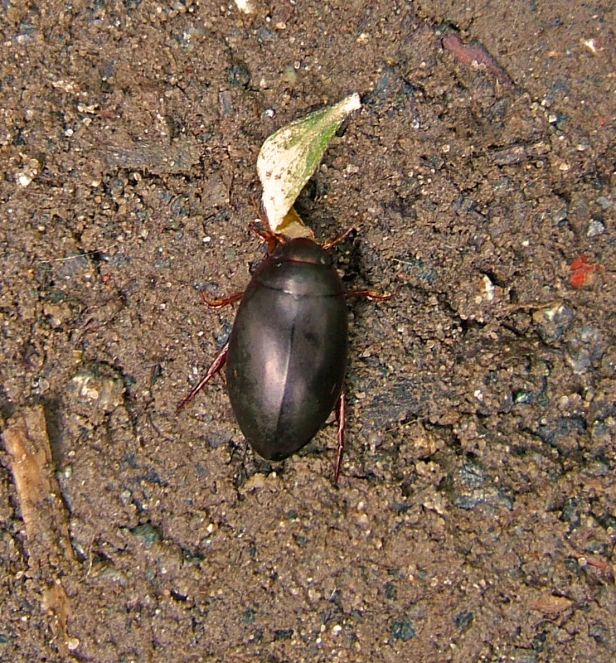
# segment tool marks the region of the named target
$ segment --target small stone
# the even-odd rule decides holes
[[[605,196],[601,196],[596,199],[596,201],[602,208],[603,209],[608,209],[613,208],[614,204],[610,199]]]
[[[565,355],[568,362],[572,367],[576,373],[581,374],[589,370],[592,366],[592,361],[599,361],[602,357],[606,349],[607,343],[600,329],[587,324],[573,330],[571,335],[567,343],[567,347]]]
[[[67,640],[66,644],[67,648],[69,651],[73,651],[77,650],[80,644],[80,642],[78,638],[72,637]]]
[[[106,368],[99,365],[95,365],[81,371],[74,376],[69,384],[68,389],[80,403],[90,405],[110,413],[123,402],[123,396],[125,389],[122,379],[107,374]]]
[[[543,441],[556,449],[565,456],[578,452],[580,448],[580,443],[583,438],[586,425],[583,419],[579,415],[558,417],[541,425],[536,429],[536,433]]]
[[[493,301],[495,294],[495,287],[489,276],[483,275],[482,279],[483,297],[489,302]]]
[[[151,547],[155,543],[156,543],[162,539],[160,531],[149,522],[146,522],[135,527],[132,531],[133,535],[143,544],[146,549]]]
[[[533,393],[529,391],[523,390],[516,390],[513,394],[512,399],[515,405],[522,404],[527,404],[532,402],[533,397]]]
[[[251,14],[255,11],[252,0],[235,0],[236,5],[239,11],[246,14]]]
[[[537,655],[535,652],[525,649],[520,648],[516,648],[509,654],[509,660],[513,663],[537,663]]]
[[[227,69],[227,80],[232,87],[241,87],[245,88],[249,86],[251,78],[250,72],[244,63],[236,63]]]
[[[465,631],[469,628],[472,623],[474,619],[474,613],[471,611],[463,610],[455,615],[454,620],[455,625],[461,630]]]
[[[288,64],[284,69],[281,77],[282,81],[292,85],[296,83],[298,77],[297,72],[293,64]]]
[[[477,463],[469,461],[461,465],[454,474],[454,492],[452,501],[454,506],[466,510],[470,510],[484,504],[505,506],[509,510],[513,509],[513,498],[506,490],[493,484],[493,478]]]
[[[539,310],[533,314],[533,321],[537,327],[537,331],[541,338],[546,342],[559,340],[571,325],[574,319],[575,315],[572,309],[563,304],[560,304],[553,307]]]
[[[255,619],[256,611],[255,609],[251,607],[247,607],[244,611],[242,618],[242,622],[246,624],[250,624],[254,623]]]
[[[247,479],[242,487],[242,492],[250,492],[263,489],[266,484],[266,476],[261,473],[256,473]]]
[[[587,227],[587,237],[592,238],[600,235],[604,233],[606,229],[604,223],[597,219],[592,219],[589,223]]]
[[[605,645],[609,645],[611,641],[610,630],[603,622],[598,621],[590,625],[589,630],[589,635],[598,643]]]
[[[552,213],[552,219],[555,224],[560,224],[567,219],[567,209],[565,205]]]
[[[368,515],[364,513],[357,515],[357,520],[356,520],[358,528],[365,530],[369,529],[370,525],[370,521]]]
[[[430,431],[425,428],[421,423],[417,422],[409,427],[407,439],[412,440],[412,458],[425,459],[429,458],[437,452],[441,446],[439,439]]]
[[[404,617],[403,619],[393,622],[391,629],[391,640],[402,640],[403,642],[407,642],[416,636],[416,630],[412,622],[408,617]]]
[[[119,570],[112,567],[106,567],[99,573],[98,577],[102,580],[107,580],[118,585],[125,588],[128,584],[128,579],[125,573]]]

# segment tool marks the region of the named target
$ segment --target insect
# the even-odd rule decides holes
[[[345,291],[328,249],[350,233],[352,226],[345,234],[322,246],[305,237],[289,239],[267,232],[259,232],[268,242],[269,253],[258,266],[245,291],[220,300],[202,299],[211,307],[220,307],[241,300],[229,340],[200,381],[178,405],[177,412],[182,411],[226,363],[227,386],[233,412],[246,439],[261,456],[269,460],[280,461],[295,453],[309,442],[323,426],[334,408],[338,425],[334,483],[339,475],[344,446],[345,426],[345,404],[343,388],[348,352],[347,296],[358,296],[374,299],[386,299],[390,295],[380,295],[369,290]]]

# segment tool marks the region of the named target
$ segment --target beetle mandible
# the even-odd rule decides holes
[[[228,392],[234,414],[247,441],[265,459],[277,461],[283,460],[305,446],[323,426],[335,406],[338,429],[334,483],[338,477],[343,454],[345,426],[343,385],[348,356],[348,329],[346,296],[360,296],[372,299],[386,299],[390,295],[381,295],[369,290],[345,291],[328,249],[349,234],[353,225],[345,234],[322,246],[305,237],[289,239],[267,232],[259,233],[267,239],[270,252],[259,264],[245,291],[221,300],[202,299],[211,307],[221,307],[241,299],[228,343],[222,349],[202,379],[178,405],[176,412],[181,411],[226,363]]]

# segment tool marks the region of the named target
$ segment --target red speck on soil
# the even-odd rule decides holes
[[[594,273],[599,269],[599,265],[595,264],[590,264],[586,255],[582,254],[573,260],[570,266],[571,274],[570,282],[573,288],[577,288],[592,284],[594,280]]]

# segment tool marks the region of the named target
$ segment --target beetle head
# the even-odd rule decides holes
[[[333,265],[333,260],[329,253],[318,244],[310,239],[304,237],[293,239],[284,243],[280,243],[273,252],[271,257],[275,264],[281,264],[285,262],[293,262],[329,266]]]

